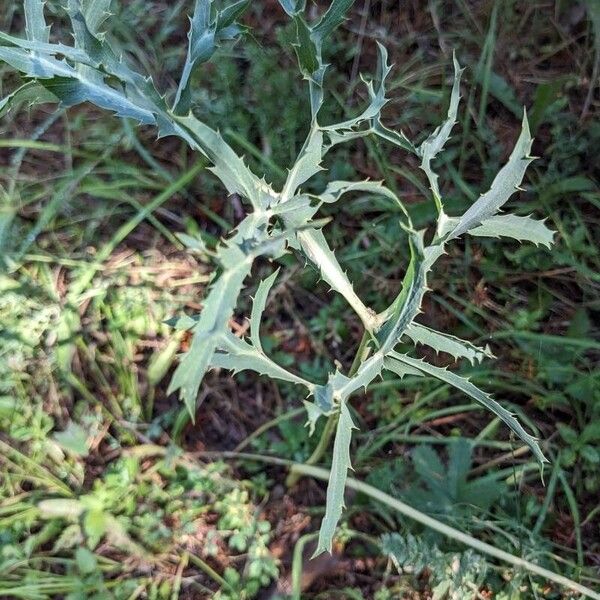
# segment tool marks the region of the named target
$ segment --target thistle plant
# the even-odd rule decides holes
[[[189,350],[181,356],[168,392],[178,392],[193,419],[201,382],[209,369],[246,370],[303,387],[310,434],[321,417],[328,421],[313,462],[319,459],[335,432],[332,466],[317,553],[331,550],[333,536],[342,512],[354,424],[349,403],[352,395],[365,390],[382,372],[436,378],[468,395],[500,418],[530,449],[540,463],[546,461],[536,439],[523,428],[514,415],[468,379],[395,349],[404,338],[473,363],[492,357],[490,350],[417,323],[432,268],[451,243],[466,235],[481,237],[507,237],[549,246],[554,236],[542,221],[499,212],[520,186],[530,161],[531,139],[526,114],[512,153],[490,186],[461,216],[447,216],[433,162],[446,145],[457,120],[462,70],[454,57],[454,80],[446,120],[417,147],[403,134],[382,124],[382,108],[387,104],[386,81],[391,69],[386,49],[378,43],[378,66],[375,78],[365,81],[369,100],[362,114],[338,123],[323,123],[324,80],[328,65],[323,60],[323,48],[352,5],[354,0],[335,0],[316,22],[306,21],[305,0],[278,0],[296,28],[295,48],[299,69],[307,84],[312,118],[306,140],[281,189],[258,177],[217,132],[193,113],[191,92],[195,70],[212,57],[217,47],[244,34],[245,29],[238,21],[251,2],[240,0],[221,8],[212,0],[196,0],[190,24],[187,56],[177,91],[160,92],[149,75],[133,69],[104,32],[111,0],[65,0],[75,45],[51,43],[42,0],[24,0],[26,38],[0,33],[0,59],[24,75],[26,82],[0,103],[0,113],[20,103],[58,102],[67,107],[86,102],[157,129],[159,137],[177,136],[212,163],[211,170],[230,195],[238,194],[248,211],[245,219],[219,243],[215,255],[219,270],[204,299],[202,312],[195,317],[181,316],[174,327],[194,334]],[[334,292],[341,295],[360,320],[365,331],[350,372],[331,372],[325,385],[307,380],[277,364],[261,346],[261,322],[267,299],[279,274],[276,270],[259,284],[251,308],[249,337],[239,338],[229,327],[239,298],[258,258],[276,259],[291,251],[315,267]],[[378,314],[361,300],[326,240],[318,210],[354,192],[383,197],[399,208],[398,239],[407,239],[411,257],[401,286],[389,307]],[[306,192],[306,184],[321,170],[324,157],[336,146],[373,136],[416,156],[427,179],[437,211],[437,223],[432,236],[415,229],[408,211],[397,195],[378,181],[329,181],[320,194]]]

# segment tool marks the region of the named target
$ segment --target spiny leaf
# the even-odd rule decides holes
[[[212,0],[196,0],[193,16],[190,20],[190,29],[188,35],[188,52],[176,96],[173,109],[176,114],[183,114],[189,110],[190,98],[189,84],[192,73],[197,62],[203,62],[209,59],[213,54],[215,47],[216,24],[211,18]]]
[[[40,54],[53,56],[60,55],[65,58],[76,62],[80,62],[98,67],[99,63],[95,61],[83,51],[79,49],[59,43],[49,43],[38,41],[34,41],[13,36],[4,32],[0,32],[0,41],[5,43],[1,45],[10,47],[15,46],[27,50],[34,51]]]
[[[111,0],[81,0],[82,11],[89,30],[94,35],[100,34],[100,29],[106,20],[110,17],[111,13],[110,12]]]
[[[460,97],[460,82],[463,69],[462,70],[454,54],[453,59],[455,73],[449,108],[446,120],[421,144],[418,151],[422,158],[421,168],[425,173],[429,181],[434,200],[439,214],[443,213],[443,207],[438,184],[438,177],[431,167],[431,163],[443,148],[450,137],[451,132],[456,122]]]
[[[292,18],[296,26],[297,41],[294,45],[294,49],[296,53],[300,69],[304,76],[310,79],[314,73],[318,71],[319,67],[322,66],[317,47],[311,37],[311,31],[303,17],[300,15],[296,15]]]
[[[119,116],[133,118],[144,124],[155,124],[154,115],[149,111],[137,105],[120,92],[103,82],[103,76],[100,72],[90,68],[84,73],[75,69],[63,60],[58,60],[49,54],[36,53],[13,47],[0,46],[0,58],[29,77],[35,78],[65,105],[70,106],[87,101],[91,102],[102,108],[114,111]],[[93,78],[88,77],[89,73],[96,74]]]
[[[200,235],[190,235],[183,233],[175,233],[177,239],[192,253],[202,255],[206,254],[208,249],[204,241]]]
[[[308,229],[297,233],[297,238],[304,254],[320,271],[322,277],[331,287],[335,291],[342,295],[348,302],[357,314],[367,330],[373,331],[376,323],[375,313],[365,305],[355,292],[351,283],[339,264],[335,255],[329,247],[324,235],[320,229]]]
[[[284,203],[290,199],[296,192],[300,186],[318,172],[322,170],[321,163],[322,158],[323,134],[319,128],[315,124],[303,147],[298,158],[289,173],[285,184],[281,194],[281,198],[280,202]]]
[[[423,233],[417,233],[409,230],[409,243],[411,255],[410,263],[404,278],[401,292],[389,308],[380,317],[385,319],[385,323],[377,333],[377,338],[380,344],[382,352],[386,355],[398,342],[405,331],[420,311],[422,300],[427,288],[427,273],[431,266],[431,261],[427,261],[423,241]]]
[[[324,203],[336,203],[344,194],[355,192],[366,192],[371,194],[385,197],[393,201],[395,205],[399,208],[406,218],[407,222],[405,226],[410,227],[411,223],[410,216],[404,205],[395,193],[385,186],[380,182],[367,180],[358,182],[344,181],[337,181],[329,182],[324,192],[317,197]]]
[[[56,76],[44,83],[46,89],[59,98],[64,106],[70,107],[88,101],[101,108],[115,112],[120,117],[125,117],[134,119],[141,123],[151,125],[156,123],[154,116],[151,112],[141,108],[132,102],[125,96],[102,81],[88,79],[79,73],[76,77],[70,78]]]
[[[313,37],[321,43],[335,31],[335,30],[345,19],[348,12],[356,0],[333,0],[330,5],[327,11],[313,29]]]
[[[372,132],[379,137],[401,148],[414,154],[416,151],[415,147],[402,131],[398,132],[388,128],[383,125],[380,120],[375,120],[372,126]]]
[[[468,380],[448,370],[431,365],[424,361],[394,352],[393,351],[385,361],[386,368],[393,370],[393,360],[397,361],[447,383],[460,390],[484,406],[498,417],[529,447],[540,464],[547,462],[536,439],[526,432],[514,415],[503,407],[488,394],[484,392]]]
[[[378,60],[377,77],[379,84],[376,92],[373,82],[368,82],[367,87],[370,99],[370,104],[359,116],[337,124],[327,126],[322,128],[329,138],[329,144],[326,151],[338,144],[347,142],[374,134],[412,153],[417,153],[413,145],[402,132],[396,132],[385,127],[381,122],[381,111],[387,102],[385,86],[386,80],[391,70],[391,66],[387,63],[388,55],[386,48],[378,43]]]
[[[387,63],[388,55],[386,48],[378,43],[378,72],[379,86],[376,91],[372,80],[366,83],[370,99],[370,103],[360,115],[342,122],[322,127],[323,131],[330,131],[337,132],[352,131],[366,123],[370,124],[375,119],[380,118],[381,110],[388,101],[385,95],[385,82],[391,70],[391,66]]]
[[[23,103],[31,104],[49,102],[57,102],[58,99],[35,81],[29,81],[18,88],[13,92],[4,98],[0,99],[0,117],[10,110],[14,107]]]
[[[307,421],[305,425],[309,430],[309,436],[312,436],[314,434],[315,428],[319,418],[328,414],[330,414],[330,411],[325,411],[316,403],[304,400],[303,403],[307,412]]]
[[[347,472],[351,468],[350,453],[350,446],[352,434],[352,429],[356,429],[346,403],[342,402],[340,406],[340,412],[333,449],[333,458],[327,492],[326,512],[321,524],[317,548],[313,557],[325,552],[331,552],[333,537],[344,507],[344,495]]]
[[[277,204],[272,207],[273,214],[283,219],[284,223],[286,229],[291,230],[302,229],[309,223],[319,209],[319,204],[314,201],[314,198],[306,194],[300,194],[295,196],[286,202]]]
[[[28,77],[42,79],[50,79],[55,76],[74,77],[77,73],[69,64],[64,61],[58,60],[50,55],[38,55],[20,48],[0,46],[0,60],[2,60]]]
[[[231,31],[231,27],[236,24],[237,19],[241,17],[250,4],[250,0],[238,0],[220,10],[216,16],[217,26],[217,31],[222,32],[226,30]]]
[[[335,406],[347,401],[352,394],[362,388],[366,390],[368,386],[376,377],[380,375],[383,368],[383,353],[377,352],[361,364],[355,375],[350,377],[345,375],[337,370],[329,375],[327,384],[323,386],[316,386],[313,394],[317,403],[322,410],[326,412],[330,410]]]
[[[465,358],[473,364],[483,361],[484,358],[493,358],[493,355],[488,347],[482,348],[474,345],[470,342],[448,334],[436,331],[425,326],[413,322],[406,328],[405,333],[415,344],[423,344],[432,348],[437,352],[443,352],[451,355],[456,359]]]
[[[26,33],[28,40],[32,41],[48,43],[49,41],[50,28],[46,24],[44,13],[45,0],[24,0],[24,7],[26,26]]]
[[[287,14],[291,17],[304,11],[306,3],[306,0],[279,0],[279,3]]]
[[[360,365],[355,375],[338,384],[334,384],[333,391],[334,398],[339,401],[344,401],[361,388],[366,391],[368,386],[374,379],[380,375],[383,368],[383,352],[379,351],[374,354]]]
[[[211,288],[206,299],[198,322],[193,329],[194,336],[189,350],[181,360],[174,374],[169,387],[168,394],[181,389],[181,396],[193,419],[196,408],[196,400],[201,382],[210,365],[223,333],[228,331],[228,325],[233,313],[245,279],[249,275],[252,263],[250,258],[234,248],[228,248],[229,252],[234,252],[238,255],[237,266],[230,266],[217,280]]]
[[[505,215],[495,215],[483,221],[481,225],[470,230],[468,233],[475,236],[488,237],[509,237],[521,241],[527,241],[532,242],[537,245],[541,244],[549,248],[552,245],[555,232],[549,229],[545,224],[545,220],[537,220],[533,219],[529,216],[519,216],[509,214]]]
[[[212,9],[213,0],[196,0],[193,16],[190,20],[190,29],[188,35],[188,51],[173,107],[173,111],[177,114],[185,114],[190,110],[191,95],[190,84],[193,73],[198,65],[209,60],[222,40],[232,39],[240,33],[242,29],[235,25],[235,21],[246,9],[249,5],[249,0],[240,0],[232,4],[215,15]]]
[[[521,133],[507,163],[496,176],[489,191],[484,194],[461,216],[457,226],[447,237],[447,241],[458,237],[481,223],[495,214],[508,200],[513,193],[518,189],[523,179],[526,169],[533,159],[529,155],[533,141],[530,134],[526,113],[524,113]]]
[[[424,372],[407,364],[405,364],[397,360],[386,358],[384,361],[384,367],[388,370],[403,378],[406,376],[413,376],[422,377]]]
[[[220,134],[203,123],[190,114],[186,117],[175,117],[176,121],[185,127],[194,136],[195,146],[215,165],[211,169],[222,182],[230,194],[237,193],[251,202],[255,209],[259,210],[268,204],[268,194],[274,195],[274,193],[268,186],[253,174],[243,161],[224,140]]]
[[[253,301],[250,320],[251,340],[254,347],[261,352],[263,352],[260,336],[260,327],[263,313],[265,308],[269,293],[279,273],[279,268],[267,278],[261,281]]]
[[[314,389],[314,385],[280,366],[251,344],[235,336],[230,332],[224,333],[218,344],[219,350],[213,356],[211,360],[211,366],[217,368],[225,368],[236,373],[246,370],[250,370],[262,375],[266,375],[273,378],[304,386],[311,394]]]

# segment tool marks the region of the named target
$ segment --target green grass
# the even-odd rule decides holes
[[[24,598],[251,598],[278,578],[297,577],[305,538],[317,525],[325,495],[306,480],[293,491],[282,488],[285,470],[236,461],[237,469],[179,451],[231,450],[271,418],[278,422],[250,443],[251,451],[305,461],[316,444],[296,416],[285,417],[300,399],[296,390],[247,375],[234,384],[223,374],[210,375],[195,427],[175,399],[166,395],[165,379],[187,339],[174,336],[164,321],[184,311],[196,313],[212,267],[210,253],[186,254],[172,232],[200,233],[209,248],[240,216],[184,147],[89,109],[52,112],[48,109],[14,112],[0,120],[0,246],[5,267],[0,279],[0,595]],[[594,92],[585,121],[580,120],[598,41],[585,14],[572,24],[568,7],[549,2],[528,12],[520,3],[433,2],[405,15],[396,6],[374,1],[364,28],[358,9],[348,27],[361,35],[363,53],[357,56],[354,35],[341,31],[329,58],[342,74],[331,79],[330,115],[354,114],[363,101],[351,73],[373,71],[374,39],[385,38],[394,52],[393,102],[385,118],[417,139],[438,122],[449,93],[451,48],[467,68],[461,129],[440,169],[449,211],[463,209],[488,185],[515,134],[515,114],[526,103],[536,135],[535,162],[524,193],[512,206],[521,214],[546,214],[559,235],[555,250],[468,242],[444,259],[445,278],[437,281],[427,310],[433,325],[493,347],[499,361],[464,371],[512,408],[540,437],[552,462],[542,484],[532,460],[496,421],[440,383],[388,378],[356,405],[355,419],[361,430],[355,477],[482,541],[598,589],[600,454],[600,404],[598,320],[598,214],[600,195],[593,161],[600,138]],[[268,44],[249,39],[220,55],[218,72],[210,65],[198,76],[196,104],[250,162],[276,182],[302,142],[307,105],[288,42],[293,32],[270,21],[270,8],[256,6],[247,23],[266,30]],[[352,579],[333,569],[319,572],[301,598],[367,598],[423,597],[441,582],[411,572],[425,553],[466,556],[466,547],[426,529],[362,493],[348,496],[349,515],[335,550],[359,576]],[[339,303],[319,304],[315,290],[326,290],[315,274],[300,274],[283,262],[285,286],[270,307],[265,343],[281,363],[291,362],[302,372],[319,378],[336,360],[347,366],[360,329]],[[356,198],[326,232],[367,303],[377,308],[391,297],[408,258],[398,254],[397,216],[389,206]],[[183,48],[187,3],[157,3],[155,13],[132,1],[119,14],[117,35],[132,54],[169,82],[184,56],[168,48]],[[414,221],[420,226],[432,219],[425,181],[411,177],[394,151],[378,143],[333,155],[326,165],[339,179],[383,173],[387,185],[408,200]],[[568,597],[542,579],[488,557],[478,579],[469,571],[451,584],[492,591],[497,598]],[[406,545],[402,574],[386,559],[378,538],[391,532],[401,535]],[[1,9],[2,30],[21,31],[18,4]],[[474,487],[503,491],[494,503],[470,502],[468,492]],[[458,452],[465,439],[472,443],[472,456],[461,461]],[[61,514],[55,515],[48,501],[60,500]],[[14,82],[8,75],[1,86],[8,92]],[[440,19],[438,34],[430,10]]]

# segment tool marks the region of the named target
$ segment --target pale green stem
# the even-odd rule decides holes
[[[329,416],[320,439],[315,449],[305,463],[307,465],[314,465],[319,463],[323,457],[329,446],[336,429],[340,411],[336,411],[329,415]],[[369,351],[368,343],[370,338],[369,332],[365,331],[363,335],[349,372],[349,377],[354,376],[365,359]],[[286,480],[286,484],[288,488],[293,487],[300,478],[300,474],[291,471]]]
[[[304,549],[307,543],[309,543],[318,537],[318,533],[310,533],[300,537],[294,548],[293,555],[291,579],[292,579],[292,600],[301,600],[302,587],[303,557]]]

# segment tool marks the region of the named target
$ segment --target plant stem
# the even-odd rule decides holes
[[[293,555],[291,579],[292,579],[292,600],[301,600],[302,586],[303,560],[303,554],[306,544],[318,538],[318,533],[313,532],[304,535],[299,539],[294,548]]]
[[[339,415],[337,410],[330,414],[320,439],[315,449],[305,463],[307,465],[314,465],[320,462],[328,448],[337,426]],[[367,356],[370,350],[368,344],[370,338],[369,333],[365,329],[349,372],[349,377],[354,376]],[[291,471],[286,480],[286,485],[289,489],[296,484],[302,475],[297,472]]]

